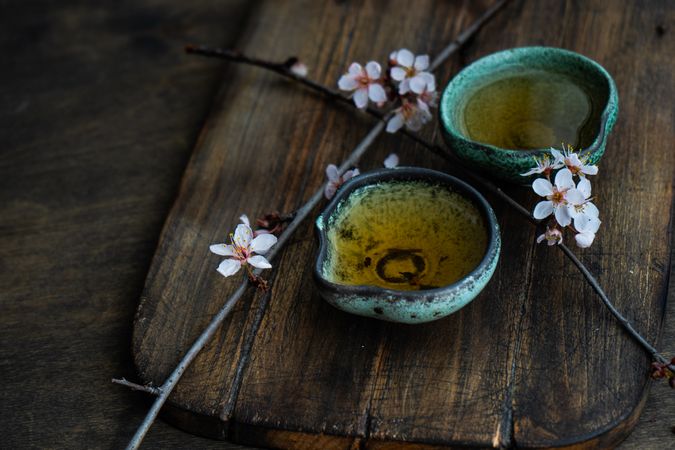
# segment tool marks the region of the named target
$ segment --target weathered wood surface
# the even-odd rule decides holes
[[[185,56],[182,48],[186,41],[235,42],[250,4],[247,0],[231,0],[226,2],[137,0],[109,2],[4,0],[0,2],[0,306],[0,449],[86,449],[123,447],[148,408],[145,397],[109,383],[112,376],[136,376],[130,354],[131,326],[142,287],[161,228],[178,188],[179,181],[220,81],[223,64]],[[144,448],[201,448],[209,443],[159,422]]]
[[[185,56],[180,49],[185,42],[204,42],[229,46],[254,13],[256,4],[246,1],[213,2],[200,0],[190,2],[142,0],[103,5],[83,1],[36,2],[0,1],[0,46],[3,56],[0,89],[0,227],[0,448],[122,448],[148,408],[145,395],[109,384],[110,376],[135,376],[128,350],[132,319],[159,232],[224,67],[220,62]],[[620,449],[662,449],[672,446],[675,405],[672,392],[661,383],[653,386],[638,425]],[[194,436],[158,421],[142,446],[148,449],[217,449],[241,447]],[[659,24],[667,30],[661,39],[672,39],[673,14],[649,3],[627,9],[645,15],[630,34],[645,34],[644,38],[623,40],[618,44],[641,48]],[[671,276],[670,302],[660,347],[668,354],[675,354],[675,306]],[[672,128],[646,124],[659,152],[672,145]],[[654,41],[635,56],[629,71],[644,58],[654,58],[653,53],[672,53],[672,44],[665,41],[657,48]],[[650,85],[672,85],[672,60],[650,73]],[[633,106],[632,121],[641,121],[648,105],[672,102],[672,93],[658,101],[647,90],[647,101]],[[565,40],[574,36],[574,21],[550,21],[551,33],[565,29]],[[624,94],[619,126],[637,142],[645,137],[628,127]],[[481,34],[466,58],[481,54],[485,34]],[[397,147],[402,157],[414,163],[412,147]],[[285,101],[297,101],[298,89],[288,88]],[[652,114],[669,116],[667,105]],[[352,121],[346,111],[335,120]],[[385,142],[395,147],[399,140],[387,138]],[[377,159],[386,154],[387,148],[380,147]],[[567,8],[585,8],[583,4],[569,4]],[[507,21],[487,29],[498,31]],[[603,243],[618,238],[604,235]],[[625,83],[620,89],[640,87]],[[375,55],[365,50],[361,58]]]
[[[505,238],[502,261],[492,282],[476,301],[448,319],[417,327],[383,323],[342,314],[321,301],[312,283],[310,267],[316,248],[310,222],[278,260],[270,296],[252,295],[242,302],[213,341],[192,366],[172,396],[169,415],[180,426],[200,425],[200,432],[237,441],[274,447],[347,448],[358,443],[379,449],[406,444],[541,447],[559,446],[610,447],[622,440],[634,425],[646,397],[648,358],[619,328],[574,268],[557,252],[534,244],[535,230],[493,198]],[[321,185],[325,164],[340,161],[367,131],[369,122],[262,71],[247,67],[232,67],[183,178],[180,193],[165,225],[136,318],[134,357],[143,381],[160,383],[237,283],[220,278],[213,270],[219,259],[207,253],[208,243],[221,241],[243,211],[253,216],[271,210],[291,211]],[[662,3],[644,7],[638,2],[588,2],[581,5],[515,1],[478,35],[471,47],[443,67],[438,80],[447,80],[463,63],[499,49],[523,45],[552,45],[573,49],[600,61],[615,77],[621,97],[620,118],[595,185],[595,195],[603,209],[603,230],[596,245],[580,254],[622,310],[651,341],[658,336],[667,290],[673,175],[671,144],[674,134],[672,116],[673,85],[669,67],[674,44],[656,29],[660,21],[672,21],[674,11]],[[474,2],[419,2],[411,9],[407,2],[365,3],[263,2],[239,43],[245,52],[278,60],[295,53],[308,63],[312,77],[331,86],[349,61],[386,56],[391,49],[406,46],[421,52],[434,53],[488,6]],[[385,137],[361,164],[362,169],[376,167],[388,151],[397,151],[405,163],[431,166],[454,173],[453,168],[399,137]],[[524,204],[535,202],[526,190],[510,189]]]

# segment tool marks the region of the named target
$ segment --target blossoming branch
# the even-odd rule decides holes
[[[370,60],[364,67],[355,62],[350,65],[347,73],[339,79],[338,86],[341,90],[349,92],[357,108],[365,110],[372,101],[379,109],[388,104],[396,106],[391,117],[388,121],[386,131],[393,134],[404,126],[410,130],[417,131],[425,124],[431,121],[433,117],[429,109],[437,105],[437,97],[435,77],[432,73],[426,71],[429,67],[429,55],[416,55],[407,49],[401,49],[390,53],[387,70],[383,72],[380,63]]]
[[[592,244],[601,223],[599,219],[599,210],[591,200],[591,183],[587,176],[599,173],[597,166],[587,164],[587,159],[574,152],[573,148],[568,145],[566,150],[564,145],[562,151],[551,148],[551,156],[547,155],[540,159],[535,158],[536,166],[525,173],[521,176],[544,175],[532,182],[532,189],[540,196],[546,199],[536,204],[533,214],[535,219],[542,220],[552,215],[554,219],[549,222],[546,232],[537,238],[538,243],[545,241],[550,245],[560,244],[563,239],[563,233],[559,227],[567,228],[575,232],[575,241],[580,248],[587,248]],[[578,184],[574,180],[574,176],[579,177]]]

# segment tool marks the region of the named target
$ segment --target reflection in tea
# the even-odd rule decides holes
[[[358,189],[340,205],[331,222],[328,233],[328,257],[324,267],[324,273],[330,281],[340,284],[377,286],[397,290],[416,290],[437,288],[451,284],[471,272],[480,262],[486,251],[488,237],[484,220],[478,209],[468,200],[459,194],[444,187],[417,181],[398,181],[377,184]]]
[[[475,90],[465,103],[462,120],[463,133],[472,140],[501,148],[525,150],[558,147],[563,142],[572,145],[576,148],[590,146],[595,136],[599,122],[600,107],[603,103],[598,99],[593,99],[584,86],[565,74],[535,69],[513,70],[505,72]]]

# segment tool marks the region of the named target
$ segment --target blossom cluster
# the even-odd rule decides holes
[[[345,171],[343,175],[340,176],[338,167],[333,164],[329,164],[326,168],[327,181],[324,190],[324,196],[330,200],[344,183],[350,179],[360,175],[359,169],[357,168]],[[383,163],[383,166],[388,169],[393,169],[397,167],[399,163],[399,157],[394,153],[390,153]]]
[[[209,248],[211,252],[221,256],[225,256],[230,257],[221,262],[217,269],[220,274],[226,277],[236,274],[242,267],[246,267],[249,272],[249,276],[253,278],[251,267],[262,269],[268,269],[272,267],[269,261],[263,256],[277,241],[277,237],[265,230],[258,230],[254,233],[250,226],[250,222],[246,214],[240,217],[241,223],[236,228],[234,233],[230,235],[231,244],[221,243],[211,245]]]
[[[651,366],[651,377],[654,379],[667,379],[670,387],[675,389],[675,356],[668,362],[653,362]]]
[[[563,235],[560,228],[569,228],[575,232],[575,241],[580,248],[587,248],[592,244],[601,223],[599,219],[599,210],[592,201],[591,190],[591,183],[587,176],[598,174],[598,166],[587,164],[587,158],[575,152],[571,146],[563,147],[562,151],[551,148],[551,154],[536,160],[536,166],[522,176],[544,175],[533,182],[532,187],[535,192],[544,199],[537,204],[533,212],[535,219],[542,220],[552,215],[554,219],[548,226],[546,232],[537,238],[538,243],[545,241],[550,245],[562,243]],[[574,181],[578,176],[578,182]]]
[[[437,96],[435,79],[434,75],[427,71],[429,64],[429,55],[415,55],[407,49],[402,49],[390,53],[387,70],[383,71],[381,65],[375,61],[370,61],[364,66],[355,62],[350,65],[346,74],[342,75],[338,82],[338,86],[341,90],[349,92],[357,108],[365,110],[372,101],[378,108],[390,103],[397,105],[388,121],[386,130],[390,133],[394,133],[404,126],[413,131],[417,131],[432,119],[430,108],[436,106]]]

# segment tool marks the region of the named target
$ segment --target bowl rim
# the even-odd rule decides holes
[[[499,226],[494,211],[488,202],[477,190],[467,183],[453,176],[435,170],[418,167],[398,167],[393,169],[379,169],[367,172],[351,179],[341,186],[330,202],[316,218],[315,225],[319,240],[319,248],[313,270],[314,277],[322,289],[341,295],[351,295],[365,297],[378,297],[387,296],[393,299],[409,301],[426,300],[439,294],[446,295],[461,288],[481,276],[489,267],[496,255],[498,257],[500,246]],[[322,270],[329,244],[326,230],[329,225],[329,220],[340,204],[348,198],[353,192],[362,187],[390,181],[418,181],[433,182],[455,188],[463,197],[468,197],[481,213],[484,219],[488,235],[488,244],[481,260],[472,271],[453,283],[438,288],[421,290],[396,290],[370,285],[349,285],[335,283],[325,278]]]
[[[439,114],[442,130],[451,135],[455,139],[463,141],[468,144],[485,148],[498,153],[507,154],[512,156],[525,157],[539,156],[550,151],[550,148],[523,150],[503,148],[470,139],[457,130],[450,116],[447,105],[450,101],[446,99],[450,94],[451,90],[457,87],[463,77],[484,67],[504,65],[504,61],[498,61],[504,56],[515,58],[534,53],[553,53],[582,62],[596,71],[607,83],[608,93],[600,118],[599,128],[592,143],[588,147],[581,149],[581,154],[589,155],[600,149],[607,138],[613,125],[612,117],[618,110],[618,91],[614,80],[604,67],[592,59],[579,53],[558,47],[542,46],[524,46],[501,50],[481,57],[465,67],[452,78],[443,90],[439,106]]]

